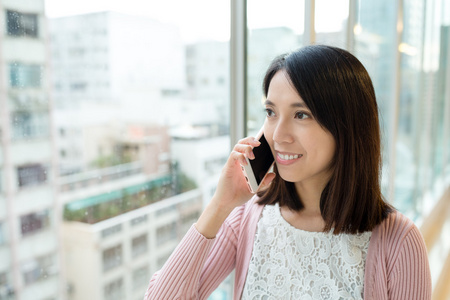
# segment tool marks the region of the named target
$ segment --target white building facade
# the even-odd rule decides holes
[[[64,238],[64,250],[69,288],[68,299],[73,300],[95,299],[116,300],[139,300],[143,298],[145,292],[152,274],[161,268],[189,228],[197,220],[202,210],[202,191],[195,189],[112,218],[93,224],[78,222],[65,222],[63,226]]]
[[[51,127],[52,122],[51,117],[52,104],[50,96],[48,33],[43,0],[25,1],[3,0],[0,4],[0,129],[1,133],[0,156],[0,299],[61,299],[64,292],[64,283],[60,278],[61,272],[59,251],[61,245],[58,240],[58,225],[56,197],[53,187],[55,159],[53,155],[54,151],[54,137]]]
[[[185,86],[185,63],[184,48],[178,27],[141,16],[133,16],[115,12],[98,12],[94,13],[50,19],[53,79],[55,106],[55,117],[58,136],[58,149],[61,165],[61,173],[65,174],[87,170],[90,158],[84,148],[86,141],[86,130],[115,122],[120,123],[138,122],[147,124],[168,125],[176,119],[171,117],[170,107],[181,107],[178,103]]]

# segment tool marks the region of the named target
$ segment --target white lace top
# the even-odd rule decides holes
[[[345,234],[333,235],[332,233],[310,232],[298,229],[289,224],[281,215],[278,204],[274,205],[266,205],[258,224],[252,255],[242,296],[243,300],[254,299],[274,300],[285,299],[334,299],[363,299],[363,291],[365,263],[371,232],[365,232],[361,234]]]

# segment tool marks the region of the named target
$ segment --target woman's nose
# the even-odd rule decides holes
[[[278,144],[287,143],[291,143],[294,141],[292,133],[292,130],[289,125],[286,121],[281,120],[275,125],[273,133],[273,138],[274,142]]]

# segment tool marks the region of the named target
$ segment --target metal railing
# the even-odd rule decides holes
[[[137,161],[137,162],[128,163],[114,166],[106,168],[83,172],[70,175],[63,176],[59,178],[59,191],[63,193],[91,186],[93,186],[112,181],[125,178],[134,175],[139,174],[143,172],[143,167],[142,162]]]

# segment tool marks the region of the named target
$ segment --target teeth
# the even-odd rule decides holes
[[[303,155],[285,155],[278,153],[278,155],[281,159],[285,160],[289,160],[296,159],[302,156]]]

